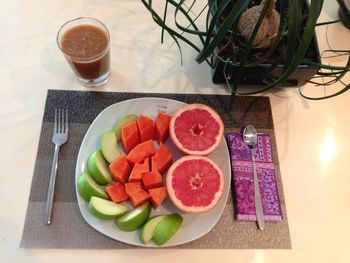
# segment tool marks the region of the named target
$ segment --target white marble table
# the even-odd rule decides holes
[[[350,170],[349,166],[350,140],[350,116],[349,111],[350,91],[338,97],[323,101],[309,101],[301,98],[296,88],[281,89],[263,95],[269,96],[272,104],[273,115],[292,243],[292,250],[123,250],[77,250],[23,249],[19,247],[24,222],[43,114],[47,89],[87,90],[78,84],[55,43],[56,32],[62,23],[74,17],[89,16],[102,20],[111,31],[112,49],[112,77],[108,84],[98,91],[117,91],[227,94],[226,87],[212,85],[210,78],[210,69],[204,64],[198,65],[194,62],[195,52],[188,48],[184,48],[184,65],[180,65],[178,49],[169,41],[160,46],[160,30],[153,22],[140,1],[135,0],[63,1],[10,1],[0,0],[1,33],[0,44],[0,131],[1,137],[0,172],[0,262],[142,262],[146,259],[155,262],[176,262],[180,261],[217,262],[350,262]],[[350,31],[340,24],[335,24],[317,31],[321,51],[330,45],[334,48],[350,48]],[[337,6],[335,1],[326,1],[320,22],[337,18]],[[345,58],[337,58],[339,63],[345,63]],[[349,75],[343,81],[350,83]],[[330,39],[327,43],[326,33]],[[315,94],[325,92],[318,90]]]

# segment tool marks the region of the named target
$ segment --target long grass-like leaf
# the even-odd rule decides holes
[[[341,10],[342,10],[345,21],[345,24],[349,26],[350,24],[350,9],[349,11],[346,5],[344,0],[337,0],[337,1],[339,5]]]
[[[342,21],[340,20],[333,20],[335,21],[330,21],[318,23],[317,22],[316,26],[320,26],[329,25],[334,23],[338,23]]]
[[[166,20],[168,8],[168,0],[165,1],[165,6],[163,16],[163,23],[166,24]],[[165,42],[164,41],[164,33],[165,29],[163,28],[162,27],[161,36],[161,43]]]
[[[215,12],[212,13],[212,17],[210,22],[209,24],[209,28],[207,25],[207,30],[208,34],[204,45],[204,49],[208,46],[211,40],[212,36],[216,35],[215,34],[215,31],[217,28],[220,22],[219,21],[223,14],[223,13],[228,6],[231,2],[230,0],[226,0],[222,1],[215,11]],[[206,23],[208,23],[209,17],[210,19],[210,14],[208,14]],[[216,45],[215,49],[217,47]]]
[[[289,68],[288,67],[293,59],[294,54],[296,45],[297,45],[297,41],[299,37],[299,33],[301,28],[302,16],[302,12],[301,14],[302,8],[302,4],[300,0],[292,0],[289,5],[288,14],[288,32],[286,38],[287,36],[287,43],[285,47],[284,71],[285,71]]]
[[[200,48],[198,47],[193,43],[189,40],[182,36],[182,35],[166,25],[167,24],[164,24],[162,19],[152,7],[152,5],[148,4],[146,0],[141,0],[142,2],[149,11],[151,14],[153,19],[156,23],[167,31],[172,37],[173,38],[178,39],[176,38],[180,39],[196,50],[198,53],[200,50]]]
[[[301,88],[299,88],[299,93],[303,98],[311,100],[322,100],[332,98],[340,95],[348,91],[349,89],[350,91],[350,84],[348,84],[348,85],[344,87],[344,88],[337,92],[327,96],[317,97],[313,97],[305,95],[301,90]]]
[[[219,44],[225,36],[228,30],[240,15],[242,11],[246,8],[249,2],[249,0],[238,0],[237,2],[230,12],[221,26],[216,33],[215,37],[206,45],[204,47],[196,57],[196,61],[199,63],[203,62],[214,50]],[[210,33],[209,36],[211,35]]]
[[[182,7],[182,5],[185,1],[186,0],[182,0],[175,6],[176,8],[174,17],[176,26],[181,30],[184,32],[189,33],[194,35],[198,35],[202,43],[204,44],[204,41],[203,36],[206,36],[207,34],[206,32],[202,31],[199,30],[194,21],[191,17]],[[177,21],[177,18],[178,12],[181,12],[186,18],[194,29],[194,30],[189,29],[188,27],[184,27],[180,25]],[[177,2],[171,1],[173,5]]]
[[[318,68],[328,69],[333,70],[345,70],[349,71],[350,70],[349,66],[332,66],[315,62],[311,61],[302,60],[301,63],[302,64],[315,67]]]
[[[199,32],[195,30],[189,30],[192,22],[194,24],[196,21],[204,12],[208,7],[208,3],[207,5],[205,5],[199,13],[198,15],[197,13],[191,23],[187,25],[185,29],[186,29],[187,32],[184,32],[186,31],[182,30],[183,31],[179,34],[183,35],[185,34],[183,33],[187,33],[200,36],[200,38],[203,44],[203,40],[201,36],[203,35],[203,36],[207,35],[206,31],[203,31]],[[194,1],[187,11],[187,13],[189,13],[194,5],[195,1]],[[175,23],[178,24],[177,22],[176,15],[175,16]],[[179,26],[178,27],[180,30],[185,28]],[[210,64],[212,64],[211,62]]]

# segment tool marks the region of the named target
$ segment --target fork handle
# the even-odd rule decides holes
[[[56,145],[55,144],[55,149],[53,159],[51,171],[49,186],[48,191],[46,206],[45,213],[45,224],[47,224],[47,225],[51,224],[51,218],[53,201],[55,185],[57,169],[58,157],[60,146]]]
[[[264,222],[264,218],[262,205],[260,192],[259,187],[259,183],[257,175],[256,168],[255,158],[253,152],[253,150],[250,150],[251,154],[252,162],[253,166],[254,184],[254,192],[255,210],[257,219],[258,227],[261,230],[265,229],[264,228],[265,223]]]

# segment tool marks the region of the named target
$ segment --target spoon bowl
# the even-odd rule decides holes
[[[250,125],[248,125],[244,128],[243,133],[243,139],[245,143],[250,147],[248,148],[253,148],[254,146],[257,142],[257,132],[254,126]]]

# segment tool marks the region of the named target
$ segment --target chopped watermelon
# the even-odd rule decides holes
[[[161,174],[156,170],[152,170],[152,171],[142,174],[142,181],[145,189],[149,190],[147,189],[155,188],[163,186]]]
[[[150,118],[144,115],[140,115],[137,121],[137,125],[139,130],[141,143],[142,142],[144,142],[148,140],[152,140],[155,138],[154,121]]]
[[[159,142],[165,142],[169,135],[169,125],[171,117],[171,115],[168,115],[161,112],[158,112],[157,119],[156,117],[155,124],[155,129],[156,137]]]
[[[130,123],[123,126],[122,127],[122,142],[125,152],[128,153],[137,145],[140,143],[140,137],[136,121],[134,121]]]
[[[111,163],[109,167],[112,178],[116,181],[118,181],[124,184],[125,183],[128,181],[129,176],[131,169],[131,168],[127,160],[126,156],[123,155],[118,158],[118,159]]]
[[[146,158],[150,157],[156,153],[157,151],[153,141],[152,140],[148,140],[148,141],[141,143],[136,146],[131,150],[127,156],[127,160],[129,161],[131,165],[133,165],[137,163],[143,163]]]
[[[143,161],[145,162],[141,164],[136,163],[133,168],[130,174],[129,179],[128,181],[130,182],[141,181],[141,175],[144,173],[149,172],[149,158],[147,158]]]
[[[161,186],[163,187],[153,188],[148,190],[148,191],[150,195],[150,200],[152,204],[153,207],[155,208],[159,207],[164,200],[167,194],[167,191],[165,186]]]
[[[140,181],[136,181],[138,182],[129,182],[124,185],[125,186],[125,190],[129,197],[130,196],[135,192],[136,192],[140,189],[143,189],[142,182]]]
[[[171,151],[162,143],[160,143],[160,146],[158,150],[155,154],[151,159],[151,164],[152,170],[157,170],[162,174],[169,168],[173,161],[173,155]]]
[[[132,203],[133,206],[136,207],[141,205],[149,200],[150,196],[150,194],[144,190],[143,189],[139,189],[139,190],[131,194],[130,199]]]
[[[108,195],[113,202],[118,203],[125,201],[129,199],[129,197],[125,190],[125,188],[123,184],[119,182],[117,182],[111,185],[108,185],[105,189]]]

